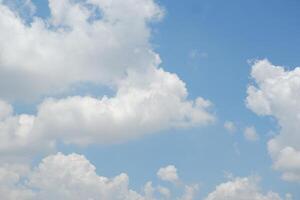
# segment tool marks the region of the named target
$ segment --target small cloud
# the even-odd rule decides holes
[[[179,177],[178,176],[176,167],[173,165],[168,165],[168,166],[160,168],[157,173],[157,175],[160,179],[164,181],[168,181],[173,183],[177,183],[179,181]]]
[[[234,122],[230,121],[225,121],[224,126],[224,127],[228,132],[232,134],[236,132],[237,128]]]
[[[244,131],[244,135],[245,139],[247,139],[249,141],[257,141],[259,139],[259,135],[258,135],[256,130],[254,126],[249,126],[251,127],[246,127]]]

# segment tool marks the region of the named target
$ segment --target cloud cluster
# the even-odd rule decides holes
[[[66,0],[49,0],[50,15],[46,19],[32,15],[29,22],[21,15],[19,10],[7,5],[6,1],[0,1],[0,38],[0,98],[9,101],[13,100],[26,101],[36,98],[60,93],[62,98],[47,98],[42,100],[34,115],[22,114],[15,115],[10,104],[0,101],[0,153],[10,158],[21,154],[34,155],[34,152],[48,151],[54,148],[57,142],[80,145],[87,145],[92,143],[103,144],[118,143],[134,138],[172,128],[183,128],[204,125],[214,121],[214,115],[210,110],[211,102],[200,97],[193,100],[188,99],[188,93],[184,82],[175,74],[167,72],[159,67],[161,62],[158,54],[154,52],[149,41],[151,36],[151,29],[149,23],[161,19],[164,14],[163,10],[154,0],[84,0],[80,1]],[[66,97],[65,92],[72,86],[89,83],[110,87],[115,94],[108,96],[96,97],[92,96],[72,96]],[[21,1],[25,5],[31,5],[30,1]]]
[[[101,199],[112,200],[158,200],[169,199],[194,200],[196,189],[196,185],[184,185],[183,193],[176,197],[171,193],[171,189],[160,186],[153,186],[151,182],[147,182],[142,188],[142,192],[137,192],[129,188],[129,178],[127,174],[123,173],[112,178],[100,176],[96,173],[96,169],[83,155],[73,154],[65,155],[61,153],[56,153],[58,154],[48,156],[41,161],[41,163],[30,172],[26,169],[19,167],[0,167],[0,190],[1,198],[7,200],[23,199],[26,200],[50,200],[54,199],[61,200],[75,200],[90,199],[97,200]],[[183,189],[177,188],[176,190],[181,190]]]
[[[255,84],[250,85],[247,90],[248,94],[246,101],[248,108],[259,115],[272,116],[277,120],[280,128],[280,133],[268,142],[268,149],[274,161],[274,168],[283,172],[282,179],[290,181],[300,181],[300,136],[299,132],[300,126],[300,68],[296,68],[292,70],[287,70],[281,66],[274,66],[267,60],[261,60],[254,63],[251,74],[252,78],[255,80]]]
[[[184,83],[175,75],[164,71],[160,69],[154,69],[148,73],[141,76],[135,73],[133,76],[123,81],[115,96],[99,98],[75,96],[62,99],[46,99],[43,103],[38,106],[38,110],[36,115],[13,115],[9,104],[3,102],[0,104],[3,111],[0,123],[1,140],[0,145],[1,152],[7,155],[11,152],[23,152],[27,155],[29,150],[35,151],[54,149],[56,142],[62,142],[67,144],[86,145],[93,143],[102,144],[107,144],[121,142],[147,134],[157,132],[165,129],[190,127],[204,125],[214,121],[214,116],[208,111],[211,105],[209,101],[199,98],[194,101],[186,100],[187,94]]]
[[[160,168],[157,173],[159,179],[172,182],[175,179],[182,183],[173,185],[175,187],[165,187],[160,185],[154,186],[150,180],[138,191],[131,189],[129,185],[129,176],[124,173],[111,178],[100,176],[96,173],[96,169],[94,165],[83,156],[75,153],[67,155],[60,153],[56,154],[47,156],[36,167],[31,170],[28,166],[16,165],[5,165],[0,167],[0,194],[2,199],[9,200],[21,199],[28,200],[50,200],[54,199],[61,200],[76,200],[89,199],[98,200],[102,199],[111,200],[166,200],[170,199],[185,200],[194,200],[199,189],[198,184],[187,185],[182,182],[177,173],[176,167],[172,165]],[[284,200],[276,193],[272,192],[262,193],[258,184],[260,180],[256,177],[249,177],[241,178],[237,177],[229,181],[216,186],[216,189],[207,196],[204,200]],[[291,195],[287,195],[287,199],[291,200]],[[161,179],[166,176],[171,178]]]

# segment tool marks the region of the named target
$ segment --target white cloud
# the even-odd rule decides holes
[[[157,175],[160,179],[164,181],[168,181],[174,183],[178,183],[179,179],[177,172],[177,170],[175,166],[173,165],[168,165],[168,166],[161,168],[158,170]]]
[[[24,114],[15,116],[12,115],[10,110],[10,114],[0,121],[0,162],[18,162],[16,163],[26,162],[32,158],[33,155],[34,157],[38,151],[40,153],[48,151],[54,147],[54,143],[49,139],[45,138],[45,137],[32,132],[32,130],[35,120],[35,116],[28,115]]]
[[[268,60],[261,60],[253,64],[251,75],[255,82],[255,84],[250,85],[248,88],[248,95],[246,101],[247,105],[251,110],[259,115],[265,115],[274,117],[277,120],[280,127],[280,133],[268,142],[268,149],[274,162],[274,168],[283,172],[283,179],[293,181],[300,181],[300,165],[296,164],[300,158],[299,150],[300,152],[300,136],[299,132],[300,126],[300,67],[289,71],[284,69],[284,67],[272,65]],[[285,162],[282,161],[284,157]]]
[[[194,186],[190,186],[184,185],[185,189],[183,196],[184,198],[173,196],[170,189],[160,186],[153,186],[151,182],[147,182],[145,186],[142,187],[142,192],[137,192],[129,188],[129,178],[127,174],[123,173],[112,178],[97,175],[95,166],[90,163],[84,156],[76,154],[63,155],[61,152],[44,158],[41,163],[30,172],[21,168],[4,167],[0,168],[0,192],[1,198],[6,197],[3,199],[12,200],[20,199],[29,200],[50,200],[54,199],[61,200],[76,200],[89,199],[98,200],[102,199],[109,200],[161,200],[170,198],[186,200],[193,200],[195,192]],[[21,181],[21,177],[27,181]],[[178,190],[174,194],[178,195]]]
[[[148,134],[158,132],[165,129],[176,128],[182,128],[205,125],[214,121],[214,116],[210,113],[209,109],[212,103],[199,97],[194,101],[187,100],[187,92],[184,83],[174,74],[166,72],[161,69],[153,69],[143,75],[135,73],[129,75],[128,79],[120,81],[120,86],[115,96],[99,98],[74,96],[63,99],[46,99],[38,108],[37,115],[12,115],[10,110],[6,117],[0,123],[1,140],[0,145],[1,152],[9,156],[9,152],[15,153],[19,152],[28,155],[35,155],[31,151],[39,152],[44,149],[46,150],[53,149],[56,141],[81,145],[87,145],[92,143],[105,144],[121,142]],[[9,108],[8,105],[2,107]]]
[[[162,18],[163,10],[152,0],[118,0],[114,1],[106,0],[86,0],[82,1],[60,0],[49,0],[50,16],[46,20],[33,15],[31,24],[27,24],[24,19],[18,14],[18,10],[11,8],[0,2],[0,92],[3,99],[28,99],[47,94],[61,92],[76,83],[91,82],[97,84],[115,85],[115,81],[125,77],[128,69],[142,70],[152,66],[157,66],[160,62],[157,54],[153,51],[149,40],[151,33],[148,22]],[[33,5],[30,1],[24,1],[25,5]]]
[[[66,200],[71,199],[77,200],[86,199],[107,199],[111,200],[136,199],[142,199],[142,196],[128,188],[129,180],[128,176],[125,174],[121,174],[113,178],[109,178],[98,176],[95,171],[95,167],[83,156],[75,154],[65,155],[58,153],[58,154],[51,156],[45,158],[33,172],[29,179],[29,185],[33,188],[37,189],[36,198],[45,200],[50,199]]]
[[[181,184],[174,188],[161,187],[160,185],[154,187],[151,181],[142,186],[140,192],[130,188],[129,183],[129,176],[124,173],[111,178],[100,176],[96,173],[96,168],[82,155],[74,154],[65,155],[61,153],[45,157],[31,172],[28,166],[14,165],[0,166],[0,194],[2,198],[9,200],[23,199],[26,200],[50,200],[54,199],[61,200],[76,200],[89,199],[98,200],[102,199],[109,200],[164,200],[168,199],[187,200],[194,200],[199,189],[198,184],[187,185]],[[229,181],[218,185],[215,190],[208,195],[204,200],[282,200],[278,194],[273,192],[262,193],[258,185],[259,179],[256,177],[247,177],[243,178],[233,178]],[[292,196],[286,193],[286,200],[291,200]]]
[[[51,135],[55,138],[61,139],[66,142],[78,144],[88,144],[93,142],[100,143],[113,143],[139,137],[145,134],[156,132],[164,129],[186,127],[204,125],[213,121],[215,117],[207,111],[211,104],[209,101],[199,98],[194,101],[188,101],[186,89],[184,84],[175,74],[171,74],[160,69],[154,69],[144,75],[137,74],[129,75],[128,79],[121,81],[116,96],[110,98],[106,97],[99,99],[88,97],[74,97],[58,100],[47,100],[39,106],[39,109],[34,130],[42,134]]]
[[[230,121],[225,121],[224,124],[224,128],[230,133],[235,133],[237,129],[237,128],[234,122]]]
[[[26,24],[16,10],[12,10],[4,4],[0,3],[0,41],[0,88],[1,98],[22,100],[26,97],[57,93],[73,85],[88,82],[107,85],[113,88],[115,94],[110,97],[99,97],[82,96],[64,97],[60,99],[49,98],[44,100],[39,106],[35,115],[20,114],[14,115],[10,106],[0,102],[0,129],[1,137],[0,146],[1,152],[9,157],[20,155],[36,155],[32,152],[39,152],[53,149],[56,141],[82,145],[93,143],[103,144],[121,142],[134,138],[172,128],[183,128],[204,125],[214,121],[214,115],[210,112],[211,102],[200,97],[193,100],[188,100],[188,93],[184,82],[176,75],[159,68],[160,58],[153,50],[149,41],[151,30],[147,23],[151,21],[161,19],[164,11],[152,0],[93,0],[81,1],[59,0],[48,0],[51,14],[47,20],[35,16],[30,24]]]
[[[285,148],[281,150],[277,156],[276,160],[274,162],[274,169],[279,170],[283,172],[282,177],[284,180],[289,181],[300,181],[300,151],[296,151],[294,148],[290,147],[285,147]]]
[[[244,131],[244,137],[249,141],[257,141],[259,139],[259,135],[258,135],[256,130],[254,126],[248,126],[250,127],[246,127]]]
[[[261,193],[260,189],[258,185],[258,178],[256,177],[249,177],[239,178],[239,177],[232,180],[221,184],[216,187],[215,191],[211,192],[205,199],[206,200],[282,200],[282,198],[276,193],[272,192],[268,192],[265,194]]]

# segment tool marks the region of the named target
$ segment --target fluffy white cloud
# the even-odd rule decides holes
[[[142,199],[142,196],[128,188],[129,180],[127,174],[121,174],[111,179],[104,177],[98,176],[95,171],[95,167],[83,156],[75,154],[65,155],[59,153],[52,156],[46,157],[38,167],[32,173],[29,180],[29,185],[33,188],[37,189],[36,198],[39,199],[67,199],[79,199],[105,199],[118,200],[128,199],[133,200],[138,199]]]
[[[169,73],[159,68],[160,58],[152,49],[149,40],[151,31],[148,25],[149,21],[158,20],[163,16],[163,10],[152,0],[85,0],[81,1],[61,0],[49,0],[50,16],[46,20],[35,16],[29,24],[13,9],[0,1],[0,38],[0,88],[1,98],[24,99],[23,97],[38,96],[64,90],[74,84],[89,83],[109,85],[116,93],[109,97],[74,96],[59,99],[49,98],[43,101],[39,106],[35,115],[14,115],[10,106],[0,101],[0,152],[6,155],[15,154],[31,155],[44,149],[52,149],[57,141],[82,145],[93,143],[112,143],[121,142],[148,134],[171,128],[199,126],[214,121],[214,116],[209,110],[211,106],[210,102],[200,97],[194,100],[189,100],[185,83],[175,74]]]
[[[230,121],[225,121],[224,124],[224,128],[230,133],[235,133],[237,129],[237,128],[234,122]]]
[[[284,69],[284,67],[272,65],[268,60],[261,60],[253,64],[251,75],[255,82],[255,84],[250,85],[248,88],[247,105],[251,110],[259,115],[265,115],[275,117],[280,127],[280,133],[268,142],[268,148],[274,162],[274,168],[283,172],[283,177],[285,180],[296,181],[300,181],[300,167],[299,163],[300,155],[300,133],[299,135],[300,124],[300,67],[289,71]]]
[[[49,150],[54,148],[54,144],[51,140],[32,132],[32,130],[35,120],[35,116],[27,115],[25,114],[14,116],[12,114],[8,114],[4,119],[0,120],[0,162],[23,162],[27,161],[33,157],[31,156],[35,156],[37,152],[41,153]]]
[[[12,106],[6,102],[0,100],[0,163],[25,163],[31,160],[35,156],[39,153],[45,153],[55,149],[55,140],[45,135],[43,135],[33,131],[33,128],[36,120],[36,116],[32,115],[22,114],[18,115],[14,115],[14,112]]]
[[[17,153],[18,152],[28,155],[35,155],[31,151],[40,151],[43,149],[48,150],[54,147],[56,141],[81,145],[85,145],[93,143],[104,144],[122,142],[132,138],[140,137],[146,134],[153,133],[166,129],[175,128],[181,128],[204,125],[214,121],[214,117],[209,111],[211,104],[209,101],[199,98],[194,101],[187,100],[187,92],[184,84],[176,75],[155,68],[142,75],[135,73],[129,74],[129,78],[121,81],[119,89],[114,97],[104,97],[100,99],[92,97],[82,97],[78,96],[61,99],[46,99],[38,108],[37,115],[12,115],[9,105],[1,106],[6,110],[3,115],[4,117],[0,123],[1,140],[0,145],[1,153],[8,155],[9,152]]]
[[[258,186],[258,178],[256,177],[247,177],[243,178],[235,178],[232,180],[221,184],[216,187],[215,191],[211,192],[205,199],[206,200],[282,200],[282,198],[276,193],[272,192],[268,192],[265,194],[261,193],[260,189]]]
[[[164,129],[204,125],[213,121],[215,117],[207,110],[212,105],[209,101],[199,98],[194,101],[188,101],[186,89],[184,83],[174,74],[166,72],[161,69],[152,69],[145,74],[141,75],[136,73],[130,74],[128,79],[121,81],[120,86],[115,96],[110,98],[106,97],[100,99],[89,97],[71,97],[59,100],[51,99],[47,100],[40,105],[33,131],[60,139],[68,143],[83,144],[88,144],[93,142],[102,143],[110,143],[122,141],[141,136],[145,134],[156,132]]]
[[[259,135],[258,135],[256,130],[254,126],[249,126],[251,127],[246,127],[244,131],[244,136],[247,140],[251,141],[255,141],[259,139]]]
[[[43,159],[41,163],[29,173],[26,169],[14,167],[4,167],[0,168],[0,194],[2,198],[9,200],[23,199],[28,200],[50,200],[54,199],[61,200],[76,200],[89,199],[98,200],[102,199],[111,200],[161,200],[171,198],[177,199],[172,194],[170,189],[160,186],[153,187],[151,182],[146,183],[141,192],[137,192],[129,188],[129,178],[127,174],[123,173],[113,178],[109,178],[97,175],[95,166],[90,163],[84,156],[76,154],[64,155],[60,152],[55,155],[51,155]],[[187,200],[193,200],[195,192],[194,186],[187,186],[182,197],[178,197],[178,199]],[[21,182],[21,177],[27,181]]]
[[[158,170],[157,175],[161,180],[168,181],[173,183],[177,183],[179,181],[179,177],[178,176],[176,167],[173,165],[168,165],[168,166],[161,168]]]
[[[13,6],[6,6],[5,1],[0,3],[0,91],[2,98],[21,99],[60,92],[75,83],[90,82],[97,84],[114,84],[115,81],[125,77],[128,69],[144,69],[153,65],[157,66],[159,62],[158,56],[152,50],[149,40],[151,31],[148,25],[149,22],[159,19],[163,16],[163,10],[152,0],[85,0],[81,1],[63,0],[49,0],[50,16],[46,19],[33,16],[29,25]],[[21,1],[26,5],[32,5],[31,1]]]
[[[291,181],[299,181],[300,179],[300,151],[296,151],[294,148],[290,147],[286,147],[282,149],[277,156],[275,161],[274,162],[274,168],[283,172],[282,177],[284,180]]]

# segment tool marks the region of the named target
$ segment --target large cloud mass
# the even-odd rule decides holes
[[[46,99],[38,108],[37,115],[13,115],[9,104],[2,102],[3,115],[0,125],[1,138],[0,147],[2,153],[7,155],[11,153],[23,153],[31,155],[30,151],[38,151],[50,149],[54,148],[56,142],[61,142],[69,144],[86,145],[93,143],[104,144],[121,142],[147,134],[171,128],[182,128],[203,125],[214,121],[214,116],[207,110],[212,104],[208,101],[198,97],[195,101],[190,101],[186,100],[187,94],[184,83],[175,75],[164,71],[160,69],[154,69],[144,75],[135,75],[123,81],[114,97],[105,97],[101,98],[74,96],[63,99]]]
[[[152,0],[84,0],[80,1],[70,0],[49,0],[50,16],[46,19],[35,16],[33,10],[31,15],[24,17],[21,12],[6,4],[7,1],[0,1],[0,98],[9,100],[27,101],[33,98],[60,93],[61,98],[49,98],[42,100],[35,114],[21,114],[15,115],[10,104],[0,101],[0,145],[1,153],[7,157],[18,156],[24,154],[31,155],[42,150],[54,149],[56,141],[81,145],[87,145],[91,143],[103,144],[121,142],[147,134],[171,128],[182,128],[203,125],[214,121],[214,116],[209,110],[211,103],[200,97],[190,101],[185,84],[177,75],[165,71],[159,67],[161,61],[158,54],[154,52],[149,41],[151,36],[151,29],[149,23],[162,18],[164,10]],[[111,88],[115,94],[108,96],[97,97],[91,96],[72,96],[66,97],[65,93],[68,88],[85,83],[99,84]],[[21,1],[27,6],[33,4],[29,1]]]
[[[149,22],[159,19],[163,16],[163,10],[152,0],[138,0],[128,1],[118,0],[114,1],[106,0],[86,0],[82,1],[64,0],[49,0],[50,16],[46,19],[33,16],[31,22],[27,23],[17,10],[12,10],[0,1],[0,90],[1,96],[10,99],[28,99],[45,94],[58,93],[76,83],[91,82],[98,84],[109,84],[113,83],[126,75],[128,69],[144,69],[157,64],[157,55],[153,52],[149,43],[150,33]]]
[[[268,60],[257,61],[253,66],[251,74],[257,85],[250,85],[248,88],[247,106],[253,111],[259,115],[263,115],[272,116],[276,118],[280,127],[280,134],[269,141],[268,146],[269,151],[274,161],[274,168],[283,172],[283,179],[291,181],[300,181],[300,136],[299,132],[300,128],[300,68],[296,68],[292,70],[285,70],[284,67],[272,65]]]

